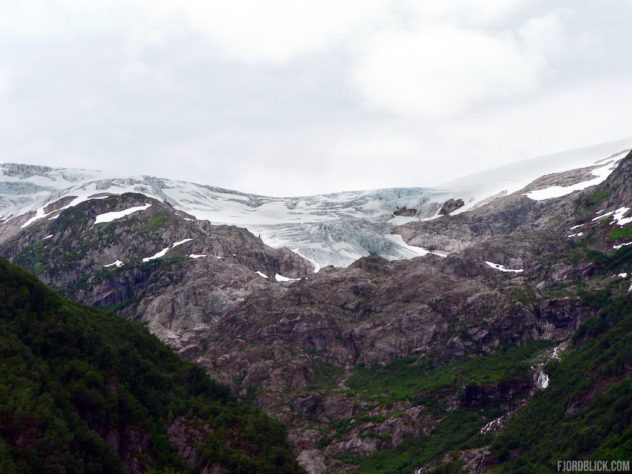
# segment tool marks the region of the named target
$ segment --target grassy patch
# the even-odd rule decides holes
[[[166,214],[162,213],[156,213],[151,216],[145,228],[145,232],[151,232],[156,230],[164,226],[168,222],[169,218]]]
[[[445,366],[435,366],[431,360],[412,356],[393,361],[383,369],[371,369],[359,366],[347,383],[349,387],[366,397],[396,401],[416,399],[419,393],[449,388],[457,390],[467,385],[485,385],[511,380],[521,380],[528,377],[529,361],[535,354],[552,343],[543,341],[535,341],[520,347],[514,347],[496,355],[470,357]]]
[[[591,194],[586,195],[579,199],[579,203],[589,207],[594,207],[600,204],[605,202],[609,199],[612,194],[612,192],[609,188],[605,187]]]
[[[533,288],[526,286],[523,287],[511,288],[509,292],[509,296],[513,299],[523,304],[530,304],[538,302],[540,299]]]
[[[624,228],[615,227],[610,234],[610,239],[613,241],[632,239],[632,226],[622,227]]]
[[[310,390],[327,391],[336,388],[340,379],[344,375],[344,370],[343,368],[327,364],[319,360],[314,360],[312,365],[314,374],[314,383],[307,389]]]
[[[590,250],[587,251],[587,258],[596,264],[598,270],[603,274],[608,274],[614,272],[618,272],[632,270],[632,246],[625,246],[610,254],[605,254],[601,252]]]
[[[577,222],[584,222],[590,220],[594,215],[595,211],[599,206],[607,201],[613,192],[609,188],[605,187],[590,194],[586,194],[577,199],[575,203],[574,217]]]

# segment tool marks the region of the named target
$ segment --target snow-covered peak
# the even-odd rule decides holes
[[[613,169],[612,163],[626,156],[632,148],[632,138],[626,139],[538,157],[497,167],[450,182],[445,183],[440,187],[452,190],[464,200],[466,205],[456,212],[463,212],[486,201],[494,196],[511,194],[522,189],[540,177],[550,174],[591,167],[598,167],[599,171],[593,174],[600,179],[585,186],[594,185],[605,179]],[[583,189],[581,185],[576,190]]]
[[[612,163],[626,155],[632,145],[631,139],[533,159],[497,168],[433,188],[401,188],[333,193],[324,195],[295,197],[267,197],[198,184],[146,176],[124,176],[106,172],[14,164],[0,164],[0,222],[20,216],[20,225],[25,227],[40,219],[51,218],[62,208],[76,205],[86,200],[132,192],[167,202],[175,208],[216,224],[227,224],[245,227],[272,247],[288,247],[313,262],[316,268],[327,265],[346,266],[362,256],[377,254],[389,259],[410,258],[426,254],[424,248],[407,246],[402,240],[389,235],[393,227],[410,221],[437,218],[441,205],[449,198],[462,198],[467,205],[455,212],[464,212],[497,195],[516,192],[534,180],[546,174],[590,166],[601,166],[600,170],[613,170]],[[140,212],[141,207],[130,210],[122,210],[101,217],[103,222],[120,217],[126,212]],[[63,205],[52,206],[63,198]],[[599,177],[605,179],[607,173],[600,173]]]

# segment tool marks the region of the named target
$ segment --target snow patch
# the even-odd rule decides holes
[[[632,245],[632,242],[628,242],[617,245],[615,245],[614,244],[613,249],[617,250],[625,246]]]
[[[122,267],[124,264],[122,261],[118,260],[116,260],[116,261],[110,264],[104,265],[105,268],[115,267],[118,268]]]
[[[574,230],[580,228],[584,226],[584,224],[579,224],[577,225],[573,226],[569,229],[571,230]]]
[[[169,250],[181,245],[194,239],[188,238],[183,240],[178,241],[163,249],[151,257],[143,258],[142,262],[147,262],[153,260],[163,257]],[[195,254],[191,254],[190,257],[193,258],[201,258],[207,255],[198,256],[194,257],[191,256]]]
[[[568,235],[569,238],[580,237],[584,235],[584,232],[578,232],[580,233],[572,234]]]
[[[151,257],[147,257],[142,259],[143,262],[147,262],[163,257],[169,251],[170,247],[166,247],[152,256]]]
[[[552,186],[548,188],[537,190],[524,194],[527,197],[534,200],[543,200],[565,196],[575,191],[582,190],[599,184],[606,180],[611,173],[615,170],[618,162],[623,157],[621,156],[620,158],[610,161],[604,166],[592,170],[592,174],[596,177],[595,178],[568,186]]]
[[[504,265],[493,263],[494,262],[485,261],[486,264],[491,267],[497,270],[504,272],[520,273],[524,271],[523,269],[508,269],[503,266]]]
[[[301,279],[299,278],[292,278],[286,277],[277,273],[275,275],[275,280],[279,282],[283,282],[296,281]]]
[[[542,372],[538,374],[536,382],[536,387],[539,389],[543,390],[549,387],[550,379],[549,377],[546,373]]]
[[[611,215],[614,214],[615,211],[611,211],[607,213],[603,214],[601,214],[603,211],[601,211],[596,214],[600,214],[596,217],[591,220],[594,221],[592,222],[597,221],[603,218]]]
[[[266,279],[268,279],[268,276],[264,273],[260,271],[256,271],[257,274],[262,277]]]
[[[174,248],[188,242],[193,240],[192,238],[188,238],[181,241],[176,242],[172,244],[172,248]]]
[[[44,209],[42,208],[38,208],[35,215],[26,221],[21,227],[23,229],[29,226],[36,221],[45,217],[49,215],[44,213]]]
[[[101,214],[96,217],[95,224],[106,223],[113,221],[134,213],[148,209],[152,205],[149,203],[141,206],[137,206],[121,211],[117,211]]]
[[[632,222],[632,217],[625,218],[624,215],[631,209],[626,207],[622,207],[612,211],[606,213],[598,215],[598,216],[592,219],[592,221],[597,221],[605,217],[613,215],[613,220],[612,224],[616,223],[617,224],[622,227]]]
[[[632,223],[632,217],[625,218],[623,217],[630,209],[626,207],[622,207],[614,211],[614,215],[613,216],[614,220],[618,225],[622,227],[630,223]]]
[[[208,256],[205,254],[191,254],[190,253],[189,258],[195,259],[204,258]]]
[[[51,235],[48,235],[41,240],[46,240],[52,238],[53,236],[53,234],[49,234]]]

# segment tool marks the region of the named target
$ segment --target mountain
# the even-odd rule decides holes
[[[554,456],[564,454],[588,458],[596,454],[627,454],[626,410],[621,424],[612,418],[612,409],[630,397],[627,383],[632,261],[632,155],[619,143],[563,155],[556,163],[545,163],[554,173],[540,174],[545,165],[521,166],[511,186],[499,177],[512,175],[498,170],[471,179],[469,187],[453,184],[430,194],[398,194],[393,190],[320,197],[294,199],[315,204],[288,208],[289,199],[263,198],[265,204],[235,192],[231,199],[181,195],[176,203],[173,185],[168,199],[148,190],[89,184],[81,195],[79,184],[71,191],[51,191],[51,176],[68,183],[76,171],[22,169],[5,172],[5,187],[12,188],[2,223],[0,253],[71,298],[144,322],[155,335],[229,387],[241,399],[261,408],[288,427],[291,443],[300,453],[299,462],[309,472],[395,472],[467,470],[521,470],[538,444],[533,432],[578,439],[572,448],[550,442],[532,466],[535,471],[555,471]],[[273,219],[266,228],[300,229],[283,235],[298,245],[306,234],[319,252],[351,245],[367,230],[382,226],[378,236],[424,255],[391,261],[375,251],[340,267],[325,266],[318,271],[295,251],[267,246],[264,232],[260,238],[241,228],[198,219],[192,204],[186,211],[182,203],[188,199],[199,207],[217,206],[219,216],[233,205],[232,218]],[[311,233],[316,208],[331,220],[324,234]],[[551,411],[538,426],[533,414],[549,404]],[[403,196],[429,199],[421,206],[398,200]],[[588,429],[595,442],[587,443],[581,432]],[[601,411],[593,405],[602,399],[610,405]],[[283,212],[267,213],[273,201]],[[580,422],[583,414],[599,421]],[[420,210],[431,209],[425,218],[419,219]],[[601,346],[605,358],[594,358]]]
[[[437,188],[405,188],[347,192],[316,196],[277,198],[261,196],[207,186],[146,176],[130,177],[97,171],[58,169],[47,167],[10,164],[0,165],[0,241],[37,220],[54,218],[61,209],[74,206],[90,198],[130,192],[139,193],[164,202],[201,220],[244,227],[274,248],[286,247],[310,260],[316,270],[326,265],[347,266],[362,256],[378,255],[390,260],[415,257],[428,252],[422,248],[411,247],[390,232],[394,227],[407,222],[436,217],[447,199],[462,199],[465,203],[460,213],[495,196],[511,194],[542,175],[601,164],[596,169],[607,168],[614,155],[632,147],[632,139],[619,141],[539,158],[498,168],[446,184]],[[587,177],[586,181],[594,182],[594,176]]]
[[[296,472],[300,470],[289,447],[284,428],[258,411],[236,402],[225,387],[211,381],[201,369],[183,361],[139,325],[63,299],[31,276],[0,258],[0,428],[0,471],[4,473],[99,473],[186,472]]]

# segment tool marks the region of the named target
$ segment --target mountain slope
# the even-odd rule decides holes
[[[0,470],[6,473],[51,472],[145,472],[148,468],[175,469],[181,472],[282,472],[294,472],[298,470],[281,426],[255,410],[236,403],[226,388],[213,382],[198,368],[182,361],[140,326],[67,301],[47,289],[33,277],[0,259],[0,427]]]
[[[208,220],[216,224],[238,225],[261,237],[266,244],[276,248],[286,247],[309,259],[316,269],[327,265],[346,266],[363,256],[378,255],[391,260],[416,257],[428,253],[422,248],[411,247],[390,235],[392,228],[402,223],[436,217],[447,199],[461,198],[465,206],[456,213],[470,209],[496,196],[511,194],[544,174],[589,167],[600,170],[632,148],[632,140],[623,140],[508,165],[443,185],[437,188],[403,188],[346,192],[317,196],[282,198],[261,196],[207,186],[146,176],[128,177],[96,171],[57,169],[47,167],[11,164],[0,165],[0,243],[36,221],[55,218],[61,208],[74,206],[88,199],[127,193],[139,193],[168,204],[199,219]],[[573,184],[594,181],[589,171],[574,175],[576,179]]]
[[[251,290],[276,287],[276,279],[297,278],[311,273],[311,265],[299,256],[285,249],[271,249],[244,229],[230,226],[211,226],[207,221],[198,221],[168,205],[140,194],[130,193],[96,200],[89,200],[62,211],[56,219],[36,221],[15,238],[5,244],[3,254],[10,256],[15,263],[30,269],[44,282],[58,289],[68,296],[90,305],[112,308],[146,322],[154,333],[204,328],[208,320],[225,314]],[[166,286],[168,295],[181,294],[168,303],[164,302]],[[194,303],[185,308],[187,302]]]
[[[497,472],[559,472],[557,460],[608,460],[609,470],[629,471],[632,452],[632,319],[631,297],[610,299],[602,305],[599,315],[582,326],[573,338],[572,350],[560,360],[552,362],[547,369],[553,381],[548,389],[540,394],[528,405],[514,414],[505,430],[493,441],[487,466]],[[617,469],[617,461],[623,461]]]
[[[292,443],[301,453],[301,463],[311,472],[359,469],[388,472],[411,472],[417,460],[429,466],[463,462],[462,456],[479,459],[490,440],[477,434],[483,426],[527,403],[549,383],[544,362],[569,345],[568,339],[605,305],[604,294],[629,303],[632,188],[632,158],[621,153],[596,166],[609,172],[598,185],[576,189],[595,182],[594,167],[544,176],[520,191],[440,218],[407,224],[398,229],[410,243],[445,251],[394,263],[377,256],[364,257],[345,268],[327,267],[316,273],[295,253],[267,248],[263,242],[242,229],[201,222],[167,204],[133,193],[88,200],[46,218],[36,219],[0,247],[1,253],[37,272],[42,279],[84,302],[103,305],[147,322],[151,331],[240,394],[288,425]]]

